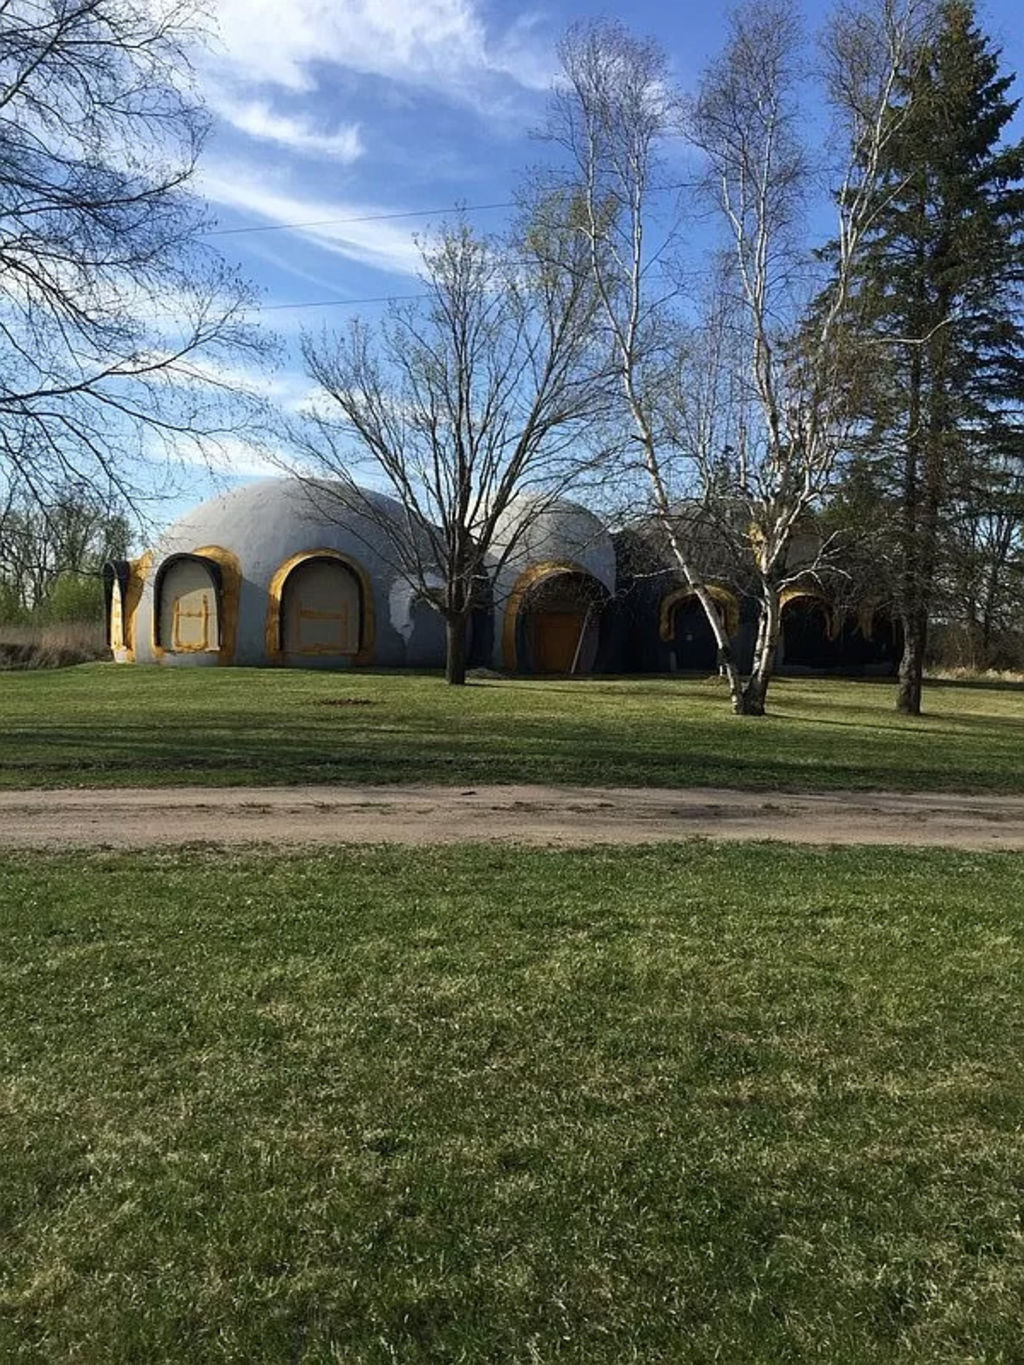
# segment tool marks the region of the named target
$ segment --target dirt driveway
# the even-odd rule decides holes
[[[943,794],[837,793],[817,795],[708,789],[635,789],[567,788],[526,785],[460,788],[428,786],[126,789],[0,792],[0,847],[173,847],[195,842],[258,843],[291,846],[386,842],[417,844],[486,841],[568,846],[600,843],[629,844],[701,837],[715,839],[770,839],[808,843],[926,845],[975,849],[1024,849],[1024,798]]]

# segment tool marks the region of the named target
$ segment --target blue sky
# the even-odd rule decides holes
[[[219,222],[218,247],[263,291],[263,325],[284,335],[286,348],[279,371],[262,381],[285,406],[299,401],[306,388],[294,344],[301,330],[342,323],[356,311],[373,317],[379,305],[347,302],[416,292],[414,234],[439,220],[445,207],[506,204],[524,167],[542,160],[546,152],[529,134],[542,122],[558,39],[572,20],[599,15],[621,18],[634,32],[659,39],[670,56],[680,86],[692,90],[703,66],[723,42],[728,7],[713,0],[698,4],[644,1],[612,8],[582,9],[552,0],[528,8],[479,0],[217,0],[219,41],[201,60],[200,83],[215,121],[197,185]],[[1024,68],[1024,38],[1017,0],[993,0],[978,11],[982,24],[1004,49],[1004,69]],[[509,217],[505,208],[481,208],[470,215],[481,228],[498,229]],[[414,215],[292,229],[281,225],[386,215]],[[828,6],[808,0],[804,8],[811,30],[820,24]],[[241,450],[233,473],[251,477],[261,466]]]

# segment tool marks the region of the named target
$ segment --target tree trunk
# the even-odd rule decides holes
[[[927,636],[928,616],[927,610],[918,610],[903,617],[904,639],[904,651],[899,670],[899,683],[896,709],[903,714],[917,716],[921,715],[923,672]]]
[[[766,700],[769,684],[773,673],[781,625],[781,605],[778,591],[772,586],[762,585],[761,606],[755,650],[753,671],[742,693],[740,714],[763,716],[766,710]]]
[[[728,685],[733,712],[737,714],[743,714],[743,703],[742,684],[722,615],[704,583],[693,577],[681,551],[677,549],[677,557],[691,588],[703,609],[716,641],[718,666]]]
[[[450,685],[462,686],[466,684],[466,666],[468,623],[468,612],[449,615],[445,618],[446,629],[446,656],[445,681]]]
[[[918,490],[914,561],[907,582],[904,615],[905,645],[900,668],[897,710],[903,714],[917,716],[921,714],[925,654],[939,557],[940,511],[945,489],[945,445],[948,421],[946,410],[942,364],[934,362],[929,426],[923,452],[923,479]]]
[[[659,462],[655,440],[650,423],[635,389],[630,349],[620,341],[624,392],[644,454],[644,462],[653,493],[658,515],[686,584],[699,601],[715,639],[718,652],[718,665],[727,682],[734,715],[743,713],[742,685],[722,616],[702,577],[694,572],[688,551],[679,534]]]
[[[743,714],[743,700],[742,683],[738,667],[730,644],[727,639],[724,644],[719,647],[717,660],[720,673],[726,679],[734,714]]]

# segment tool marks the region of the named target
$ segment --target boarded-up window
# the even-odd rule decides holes
[[[166,650],[173,652],[217,651],[220,639],[216,585],[210,567],[199,558],[182,558],[169,565],[161,576],[159,596],[159,643]]]
[[[286,654],[354,655],[360,650],[361,612],[359,585],[354,573],[340,562],[329,559],[311,559],[300,564],[287,576],[282,595],[282,647]]]

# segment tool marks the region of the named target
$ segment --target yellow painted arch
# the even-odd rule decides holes
[[[785,589],[780,595],[780,615],[790,603],[800,600],[809,600],[815,602],[822,608],[825,615],[827,626],[827,636],[830,640],[834,640],[838,637],[840,626],[839,616],[827,598],[819,591],[812,589],[795,586]]]
[[[727,634],[731,637],[737,633],[739,626],[739,604],[735,595],[728,590],[717,585],[707,584],[705,588],[721,611]],[[683,586],[668,593],[662,600],[660,611],[660,636],[663,641],[670,642],[673,636],[673,614],[678,605],[687,599],[697,597],[693,588]]]
[[[268,662],[281,664],[285,656],[282,647],[281,616],[282,595],[287,578],[300,565],[311,560],[326,559],[339,563],[355,576],[359,584],[361,601],[360,642],[358,652],[352,656],[352,664],[358,666],[368,664],[372,660],[375,642],[375,618],[372,588],[368,575],[358,561],[333,549],[317,548],[296,553],[281,564],[275,572],[268,588],[268,598],[265,628],[265,646]]]
[[[137,621],[137,614],[145,585],[151,569],[153,556],[149,550],[130,562],[128,579],[122,603],[122,608],[124,624],[123,635],[124,644],[120,650],[115,651],[115,659],[119,662],[134,662],[136,657]]]
[[[894,628],[898,619],[892,609],[880,603],[867,603],[860,606],[857,610],[857,623],[862,635],[866,639],[873,639],[876,626],[881,619],[886,621]]]
[[[505,612],[502,636],[502,651],[504,667],[514,672],[518,669],[518,654],[516,642],[518,618],[526,595],[530,589],[546,578],[561,574],[587,577],[600,582],[592,572],[574,561],[564,560],[541,562],[528,567],[515,582],[508,599]]]
[[[218,665],[229,665],[234,662],[237,644],[241,581],[242,576],[238,559],[235,554],[219,546],[213,545],[198,548],[194,552],[195,556],[207,559],[218,564],[221,572],[220,631],[220,648],[218,654]]]

